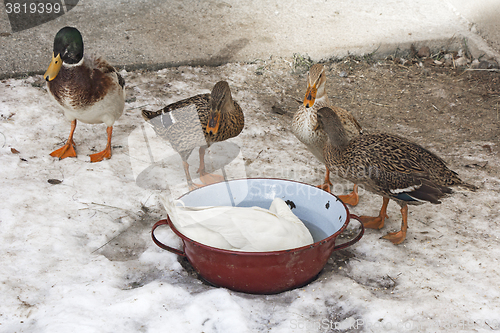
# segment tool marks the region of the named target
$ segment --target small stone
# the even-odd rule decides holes
[[[339,74],[340,77],[347,77],[348,75],[346,71],[341,71]]]
[[[423,64],[428,67],[433,65],[435,64],[434,60],[431,59],[431,58],[427,58],[423,60]]]
[[[272,112],[277,114],[282,115],[286,113],[287,112],[280,107],[275,105],[273,105],[271,109]]]
[[[430,57],[431,53],[430,52],[430,48],[427,46],[423,46],[418,50],[417,55],[419,58]]]
[[[498,63],[494,60],[484,60],[480,62],[479,61],[478,68],[483,69],[498,69],[499,67]]]
[[[463,67],[467,65],[468,61],[469,60],[465,57],[461,57],[455,60],[455,66],[458,67]]]
[[[477,68],[480,69],[488,69],[489,65],[490,64],[486,61],[482,61],[478,63]]]
[[[48,179],[48,183],[52,184],[53,185],[59,184],[63,182],[62,181],[57,179]]]

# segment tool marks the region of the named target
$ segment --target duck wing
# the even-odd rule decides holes
[[[459,180],[455,172],[447,168],[443,160],[424,148],[406,139],[392,135],[381,133],[361,136],[352,140],[349,145],[344,156],[350,156],[354,157],[350,164],[353,169],[348,171],[352,178],[367,185],[374,191],[397,200],[408,201],[428,201],[434,203],[440,203],[439,198],[452,191],[447,185],[452,185],[455,178]]]
[[[207,145],[207,140],[205,134],[205,130],[207,121],[209,106],[210,94],[200,94],[187,99],[170,104],[157,111],[142,110],[142,115],[145,120],[150,123],[157,135],[169,142],[177,152],[190,151],[196,147]]]

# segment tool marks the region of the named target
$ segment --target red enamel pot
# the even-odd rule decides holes
[[[336,245],[336,238],[347,228],[351,218],[360,220],[357,216],[350,214],[347,207],[334,195],[310,185],[293,181],[278,179],[240,179],[209,185],[189,192],[181,197],[186,206],[233,206],[248,207],[257,206],[268,209],[274,197],[279,197],[288,202],[296,216],[302,220],[313,236],[314,243],[310,245],[288,250],[268,252],[244,252],[219,249],[199,243],[185,236],[177,230],[169,218],[157,222],[152,229],[152,240],[161,248],[187,258],[193,267],[203,279],[214,285],[242,292],[256,294],[274,294],[302,286],[313,280],[324,267],[333,251],[342,249],[354,244],[362,238],[364,231],[362,224],[358,235],[348,242]],[[161,225],[168,225],[176,235],[182,239],[183,249],[179,250],[163,244],[155,236],[154,231]]]

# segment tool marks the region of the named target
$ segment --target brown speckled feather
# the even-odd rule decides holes
[[[444,162],[438,157],[424,148],[401,137],[383,133],[362,135],[350,141],[340,155],[331,146],[324,151],[326,162],[331,171],[337,171],[339,176],[365,186],[370,191],[398,200],[398,194],[403,193],[402,189],[411,189],[425,184],[442,192],[436,193],[437,199],[449,191],[446,186],[461,185],[462,183],[455,172],[447,168]],[[436,200],[431,200],[436,204]]]
[[[123,90],[125,80],[117,73],[114,67],[104,60],[100,58],[85,57],[82,66],[67,67],[63,66],[55,79],[47,83],[50,92],[57,102],[62,105],[68,106],[74,109],[77,109],[92,105],[100,101],[108,94],[109,90],[114,88],[117,81]]]
[[[439,199],[451,191],[448,186],[462,186],[474,188],[473,186],[466,184],[458,177],[457,173],[449,169],[441,158],[424,148],[402,137],[384,133],[365,134],[348,141],[345,131],[339,123],[338,116],[327,108],[318,111],[318,121],[329,137],[323,151],[326,163],[331,172],[335,172],[338,176],[359,184],[363,184],[367,190],[392,199],[401,204],[417,204],[427,201],[434,203],[439,203]]]
[[[221,112],[221,123],[219,127],[219,131],[215,134],[206,132],[206,129],[211,108],[211,104],[213,100],[220,100],[221,97],[212,98],[211,94],[200,94],[171,104],[155,112],[151,111],[143,110],[142,115],[145,120],[151,124],[157,135],[170,142],[174,150],[178,151],[185,162],[194,148],[202,146],[209,146],[215,142],[220,142],[236,136],[241,132],[244,126],[244,116],[241,108],[236,101],[232,101],[234,109],[229,112]],[[212,94],[217,93],[213,91]]]

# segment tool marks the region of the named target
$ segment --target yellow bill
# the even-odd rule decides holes
[[[51,62],[47,70],[44,75],[44,79],[47,81],[52,81],[58,74],[61,68],[62,64],[62,60],[59,53],[55,58],[54,54],[53,54]]]

